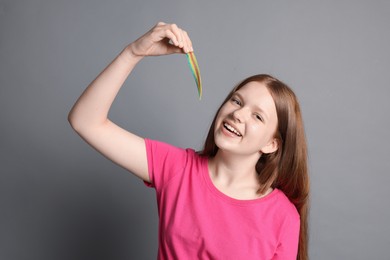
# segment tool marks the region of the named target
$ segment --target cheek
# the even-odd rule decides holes
[[[224,115],[228,114],[229,108],[228,104],[224,104],[221,108],[218,114],[219,115]]]
[[[229,111],[231,110],[225,105],[220,109],[219,114],[218,112],[216,119],[217,117],[217,122],[219,122],[223,120],[225,118],[231,113]]]
[[[248,126],[248,130],[253,133],[261,132],[260,131],[260,127],[258,125],[252,124]]]
[[[249,124],[251,125],[247,125],[247,132],[253,136],[260,137],[260,138],[266,135],[264,127],[263,129],[259,126],[261,125],[253,124]]]
[[[250,135],[258,137],[258,141],[262,143],[266,142],[271,138],[273,134],[272,133],[268,128],[263,125],[257,124],[253,124],[248,126],[248,131],[252,134]]]
[[[217,130],[219,127],[222,121],[223,116],[221,112],[223,111],[220,110],[216,117],[214,127],[214,131],[218,131]]]
[[[221,114],[222,116],[221,111],[217,114],[216,118],[215,123],[216,121],[216,127],[217,125],[221,120],[222,117]]]

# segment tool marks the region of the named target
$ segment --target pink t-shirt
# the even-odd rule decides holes
[[[151,182],[148,186],[154,187],[156,191],[159,216],[159,240],[158,259],[235,259],[256,260],[280,259],[285,260],[296,259],[298,243],[300,219],[296,208],[280,190],[276,189],[265,197],[251,200],[237,200],[222,193],[212,183],[208,170],[208,159],[197,155],[194,150],[178,148],[165,143],[145,139],[147,153],[149,174]]]

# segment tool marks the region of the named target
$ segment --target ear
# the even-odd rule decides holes
[[[272,153],[278,150],[279,146],[279,142],[277,138],[273,138],[269,143],[260,150],[261,153],[267,154]]]

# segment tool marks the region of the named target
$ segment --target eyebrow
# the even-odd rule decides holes
[[[255,105],[255,108],[260,111],[260,112],[263,116],[263,119],[266,121],[268,121],[269,117],[267,113],[258,105]],[[232,97],[236,96],[235,95],[239,97],[242,100],[244,100],[243,96],[237,91],[233,93]]]

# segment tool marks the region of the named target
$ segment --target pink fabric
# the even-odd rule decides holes
[[[158,259],[243,259],[247,260],[254,259],[281,259],[285,260],[296,259],[300,224],[299,214],[294,206],[280,190],[276,189],[270,194],[263,198],[251,200],[239,200],[229,197],[218,190],[213,184],[209,175],[207,158],[198,156],[193,150],[189,149],[184,150],[161,142],[145,139],[147,149],[148,165],[151,182],[148,186],[154,187],[157,195],[159,218],[159,240]]]

